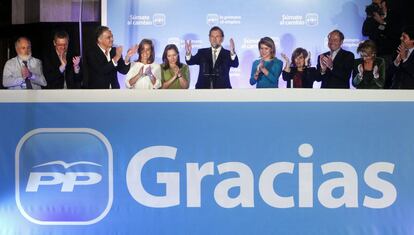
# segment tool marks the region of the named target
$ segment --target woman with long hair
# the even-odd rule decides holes
[[[163,62],[161,66],[162,84],[162,89],[188,89],[190,81],[189,70],[188,65],[181,63],[179,53],[177,46],[173,44],[170,44],[165,47],[162,58]]]

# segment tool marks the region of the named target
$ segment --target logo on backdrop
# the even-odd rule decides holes
[[[226,16],[213,13],[209,13],[211,14],[207,14],[206,20],[207,18],[207,24],[211,26],[218,25],[238,25],[242,24],[242,16],[236,15]]]
[[[166,15],[162,13],[157,13],[153,15],[153,25],[159,27],[165,26],[166,24]]]
[[[319,15],[316,13],[307,13],[305,17],[305,21],[307,26],[317,26],[319,23]]]
[[[318,26],[319,24],[319,14],[315,13],[307,13],[305,16],[301,15],[293,15],[283,14],[281,17],[280,23],[278,23],[282,26],[306,26],[304,25],[311,27]]]
[[[207,24],[211,26],[218,25],[219,23],[219,15],[217,14],[207,14]]]
[[[127,22],[127,25],[140,26],[149,26],[162,27],[166,25],[166,14],[162,13],[154,13],[152,16],[152,17],[149,15],[129,15]]]
[[[88,225],[98,222],[106,216],[112,205],[113,197],[112,148],[104,135],[92,129],[53,128],[51,129],[35,129],[23,136],[16,149],[16,199],[17,205],[22,215],[31,222],[44,225]]]

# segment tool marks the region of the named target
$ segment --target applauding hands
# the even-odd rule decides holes
[[[322,72],[324,72],[328,69],[332,70],[333,68],[333,60],[331,55],[326,55],[322,54],[321,56],[320,54],[320,61],[319,61],[321,66]]]

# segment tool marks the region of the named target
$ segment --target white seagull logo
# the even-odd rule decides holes
[[[83,161],[75,162],[71,163],[67,163],[63,161],[51,161],[46,163],[34,166],[33,168],[36,168],[44,166],[56,165],[60,165],[67,169],[73,166],[78,165],[90,165],[97,166],[101,167],[102,166],[98,164],[93,162]]]

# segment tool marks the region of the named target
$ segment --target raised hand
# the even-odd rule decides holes
[[[116,46],[116,53],[114,57],[113,56],[113,60],[116,64],[121,57],[122,59],[122,54],[123,48],[122,46],[118,46],[117,48]]]
[[[326,56],[322,54],[321,56],[320,54],[319,60],[319,64],[320,62],[321,69],[323,72],[326,71],[327,67],[326,62]]]
[[[116,56],[122,57],[123,47],[124,46],[120,46],[116,47]]]
[[[332,70],[333,68],[333,61],[331,56],[324,56],[323,59],[324,63],[326,66],[328,68]]]
[[[22,65],[21,71],[22,77],[26,79],[27,78],[31,77],[32,74],[31,73],[28,68],[29,67],[23,66]]]
[[[260,60],[260,62],[258,66],[258,70],[262,71],[264,67],[264,60],[262,60],[264,59]]]
[[[128,63],[129,62],[131,57],[137,53],[138,49],[138,45],[136,43],[133,47],[129,48],[126,55],[125,60]]]
[[[290,64],[290,61],[287,55],[283,53],[281,53],[281,55],[286,64]]]
[[[191,55],[192,47],[192,45],[191,40],[185,40],[185,45],[186,55]]]
[[[154,75],[152,73],[151,66],[148,66],[145,70],[145,75],[150,76]]]
[[[80,62],[81,58],[80,56],[76,56],[72,58],[73,66],[74,67],[79,67]]]
[[[400,55],[401,60],[405,60],[408,56],[408,50],[405,44],[403,43],[401,44],[400,44],[397,50],[399,57]]]
[[[61,63],[61,67],[62,65],[63,67],[66,66],[67,62],[66,55],[66,53],[64,52],[60,54],[58,54],[59,59]]]
[[[375,79],[378,79],[380,75],[379,74],[379,69],[377,65],[375,65],[373,69],[373,75]]]
[[[231,54],[235,54],[235,44],[233,38],[231,38],[230,41],[230,50]]]
[[[143,69],[144,71],[144,66],[142,66],[139,70],[138,75],[137,73],[138,78],[141,78],[143,76],[144,72]]]
[[[308,51],[308,54],[306,58],[305,59],[305,67],[309,67],[308,66],[310,63],[311,53],[312,52]]]
[[[358,66],[358,72],[361,78],[362,78],[364,70],[363,66],[364,65],[360,64]]]
[[[177,66],[173,68],[174,76],[175,77],[179,77],[181,74],[180,70],[178,66]]]
[[[382,10],[385,16],[387,13],[387,8],[388,10],[387,5],[385,1],[382,1],[381,6]]]

